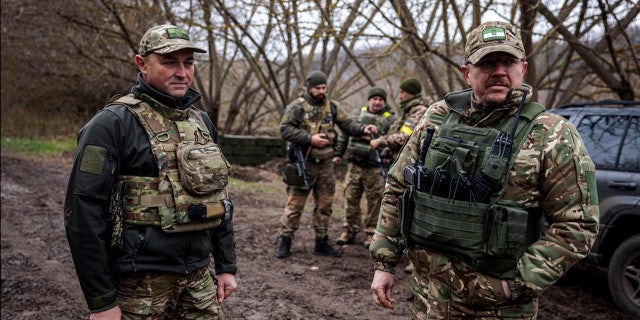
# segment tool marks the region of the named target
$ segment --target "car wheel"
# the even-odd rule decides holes
[[[635,235],[623,241],[613,254],[608,269],[608,282],[612,298],[618,307],[623,311],[636,318],[640,318],[640,235]]]

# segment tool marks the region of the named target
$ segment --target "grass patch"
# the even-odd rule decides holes
[[[285,188],[280,185],[276,185],[272,182],[265,183],[264,181],[255,182],[251,181],[247,181],[230,176],[229,179],[229,186],[239,189],[244,190],[250,190],[253,192],[257,192],[269,194],[275,194],[282,193]]]
[[[2,150],[21,154],[28,156],[32,156],[41,157],[41,156],[52,157],[64,155],[73,155],[76,150],[76,138],[73,136],[63,136],[50,139],[36,138],[26,138],[6,137],[2,137],[1,144]]]

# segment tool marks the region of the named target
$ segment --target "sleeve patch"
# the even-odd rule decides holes
[[[82,172],[100,175],[103,173],[103,169],[105,164],[106,156],[106,149],[102,147],[87,145],[84,150],[82,156],[80,167],[80,171]]]
[[[590,197],[590,204],[593,205],[599,205],[599,202],[597,190],[597,185],[596,181],[595,172],[591,171],[586,171],[585,174],[586,181],[589,189]]]

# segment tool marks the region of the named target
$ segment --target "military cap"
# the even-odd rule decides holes
[[[387,99],[387,93],[383,88],[378,86],[375,86],[371,88],[368,93],[367,100],[371,99],[373,97],[378,96],[383,98],[386,103]]]
[[[524,58],[525,51],[522,40],[515,27],[508,23],[496,21],[492,21],[483,23],[471,31],[467,38],[465,46],[465,59],[473,64],[477,63],[481,58],[492,52],[506,52],[518,58]]]
[[[165,54],[188,48],[193,50],[195,52],[206,53],[207,51],[198,47],[193,43],[191,41],[188,33],[184,30],[174,25],[165,24],[150,28],[143,36],[140,42],[139,50],[139,54],[143,56],[149,55],[150,53]]]
[[[410,94],[414,95],[418,94],[422,92],[422,85],[419,79],[418,79],[414,77],[410,77],[412,78],[408,78],[401,82],[400,87],[400,89]]]
[[[327,84],[327,80],[326,76],[323,72],[319,71],[313,71],[308,75],[307,80],[307,89],[310,89],[316,86],[323,84]]]

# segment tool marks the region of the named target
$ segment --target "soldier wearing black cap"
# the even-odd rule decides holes
[[[384,183],[381,165],[369,145],[371,139],[371,135],[361,136],[352,136],[340,135],[337,151],[341,155],[345,153],[349,164],[346,179],[347,183],[345,189],[345,216],[342,232],[335,244],[342,245],[349,244],[354,242],[356,234],[363,230],[366,235],[364,246],[368,248],[373,236],[376,227]],[[353,112],[351,117],[361,123],[368,124],[377,124],[380,134],[384,134],[395,119],[394,112],[387,104],[387,92],[378,85],[369,89],[367,97],[368,104]],[[366,198],[366,210],[363,215],[360,205],[363,194]]]
[[[64,216],[66,233],[78,278],[91,315],[89,319],[224,319],[221,303],[237,288],[235,245],[232,216],[232,206],[226,190],[228,164],[220,154],[215,127],[205,112],[195,106],[202,96],[191,87],[194,71],[194,52],[203,53],[207,51],[194,45],[186,31],[174,25],[161,25],[149,29],[142,38],[135,61],[140,72],[131,93],[116,100],[95,115],[78,133],[78,148],[66,195]],[[183,160],[178,154],[198,153],[198,161]],[[209,267],[212,256],[216,276],[212,275]]]
[[[334,167],[335,146],[338,139],[334,126],[337,125],[345,134],[358,136],[367,135],[371,132],[377,134],[377,127],[373,125],[367,125],[356,122],[343,113],[338,102],[328,99],[327,92],[327,77],[322,71],[314,71],[309,74],[305,93],[287,106],[283,115],[280,125],[281,137],[291,145],[295,144],[303,150],[302,154],[309,174],[308,186],[298,184],[293,182],[295,177],[284,176],[287,187],[288,200],[281,221],[280,237],[281,241],[276,253],[277,258],[287,258],[291,253],[292,238],[299,226],[300,220],[308,195],[313,191],[314,202],[313,223],[315,234],[315,243],[314,254],[335,257],[342,255],[328,243],[328,223],[332,213],[332,204],[335,190]]]

